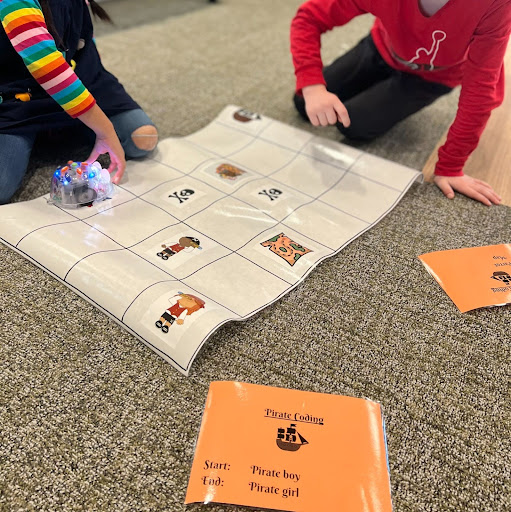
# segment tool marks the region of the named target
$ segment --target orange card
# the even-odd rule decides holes
[[[477,308],[510,304],[511,300],[511,244],[506,244],[441,251],[424,254],[418,257],[426,268],[442,287],[461,312],[465,312]]]
[[[204,502],[217,502],[280,510],[307,512],[342,510],[348,512],[392,512],[384,426],[380,405],[369,400],[234,382],[213,382],[210,386],[190,477],[185,503]]]

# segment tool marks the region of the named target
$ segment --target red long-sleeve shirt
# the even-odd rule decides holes
[[[394,69],[416,74],[427,80],[442,83],[451,87],[462,85],[456,117],[450,128],[446,142],[439,151],[435,174],[447,176],[458,176],[463,174],[463,167],[468,157],[476,147],[492,110],[501,104],[504,96],[504,76],[503,61],[511,29],[511,0],[451,0],[430,18],[423,15],[419,7],[419,0],[309,0],[300,7],[291,25],[291,49],[297,82],[297,91],[308,85],[325,84],[322,72],[323,65],[321,57],[321,34],[337,26],[344,25],[356,16],[370,12],[377,17],[371,31],[376,47],[385,61]]]

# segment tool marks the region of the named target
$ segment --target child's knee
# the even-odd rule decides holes
[[[143,125],[138,128],[132,132],[131,137],[133,142],[138,149],[145,151],[152,151],[156,146],[158,142],[158,133],[156,127],[151,125]]]

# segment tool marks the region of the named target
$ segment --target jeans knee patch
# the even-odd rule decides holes
[[[127,158],[141,158],[146,156],[151,152],[150,150],[140,149],[134,142],[132,138],[132,133],[142,126],[148,125],[155,126],[152,121],[142,109],[135,109],[133,110],[125,111],[110,118],[121,142]]]
[[[145,151],[150,151],[154,150],[158,142],[158,133],[156,129],[153,125],[143,125],[135,130],[131,135],[131,139],[135,146],[139,149]],[[141,130],[142,127],[145,130]]]

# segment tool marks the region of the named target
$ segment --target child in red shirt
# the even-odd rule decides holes
[[[308,0],[299,9],[291,24],[291,49],[297,82],[295,104],[299,112],[315,126],[336,125],[347,138],[369,140],[382,134],[398,122],[429,104],[456,86],[462,85],[456,118],[450,128],[446,142],[439,150],[434,181],[447,197],[454,198],[454,190],[488,205],[499,204],[501,199],[488,184],[463,174],[463,165],[477,145],[492,110],[501,104],[504,96],[504,80],[503,61],[511,29],[511,0],[480,0],[468,3],[464,0]],[[354,48],[324,69],[321,58],[321,34],[364,13],[371,13],[377,17],[370,34]]]

